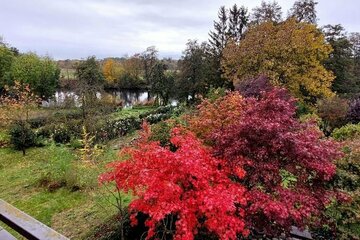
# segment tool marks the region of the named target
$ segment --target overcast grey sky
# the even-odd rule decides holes
[[[241,0],[237,1],[231,0],[173,0],[0,0],[0,36],[4,37],[5,41],[18,48],[21,52],[34,51],[41,55],[47,54],[56,59],[79,58],[84,58],[90,55],[95,55],[100,58],[112,56],[122,56],[143,51],[146,47],[155,45],[160,52],[161,57],[180,57],[188,39],[197,39],[201,41],[207,40],[209,31],[212,27],[213,22],[216,18],[218,8],[222,5],[229,7],[235,3],[239,5],[245,5],[249,10],[260,4],[261,0]],[[318,11],[319,25],[340,23],[350,32],[360,31],[360,0],[318,0]],[[284,15],[293,4],[294,0],[277,0],[283,8]]]

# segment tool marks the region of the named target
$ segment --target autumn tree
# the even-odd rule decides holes
[[[38,106],[40,100],[31,90],[29,86],[16,81],[12,87],[5,86],[5,91],[0,97],[0,124],[5,127],[9,127],[10,141],[16,150],[21,150],[25,156],[26,149],[35,144],[35,135],[28,123],[28,121],[33,115]]]
[[[228,44],[224,51],[224,58],[222,65],[226,77],[232,81],[236,85],[243,81],[262,75],[267,76],[272,84],[276,86],[284,86],[297,98],[308,103],[314,104],[317,98],[328,96],[332,96],[331,85],[334,78],[333,74],[325,68],[322,64],[328,58],[331,51],[331,46],[325,43],[324,35],[313,25],[306,23],[298,23],[293,18],[279,24],[275,24],[271,22],[267,22],[251,27],[248,31],[245,38],[239,44],[233,43]]]
[[[123,73],[121,74],[119,78],[118,85],[120,88],[138,88],[145,84],[146,84],[143,78],[143,64],[139,54],[135,54],[135,55],[130,57],[126,59],[122,62],[122,65],[124,69]]]
[[[35,108],[36,110],[41,99],[35,95],[28,84],[23,84],[17,81],[15,81],[14,85],[10,86],[5,86],[4,93],[0,97],[0,121],[7,124],[15,122],[27,122],[33,115]]]
[[[277,23],[281,22],[282,18],[282,13],[281,6],[275,1],[271,2],[261,1],[261,6],[254,8],[251,17],[252,23],[259,24],[263,23],[264,22],[270,22]]]
[[[115,84],[123,72],[124,70],[120,63],[116,61],[113,59],[106,59],[102,67],[102,71],[107,84],[107,85],[111,86],[115,86]]]
[[[244,103],[244,99],[239,92],[232,92],[224,96],[219,98],[213,102],[208,99],[204,99],[201,104],[197,108],[197,112],[187,117],[189,125],[189,129],[202,139],[206,139],[207,143],[211,143],[211,135],[216,131],[221,131],[221,129],[225,128],[234,122],[242,113],[242,107]]]
[[[340,25],[327,25],[323,27],[323,31],[327,42],[332,46],[333,50],[334,51],[330,54],[330,58],[326,60],[325,64],[326,68],[330,70],[334,73],[335,77],[332,86],[332,90],[340,94],[347,95],[358,92],[360,86],[357,85],[353,70],[354,65],[353,56],[353,52],[352,45],[345,33],[345,29]]]
[[[317,112],[322,121],[322,130],[323,130],[325,134],[329,135],[335,128],[338,128],[346,124],[348,111],[349,109],[349,105],[348,101],[337,96],[333,97],[319,100],[317,104]]]
[[[245,213],[242,208],[246,202],[243,196],[245,190],[240,184],[233,181],[227,175],[229,170],[225,166],[223,160],[214,158],[206,147],[191,133],[175,127],[171,134],[171,142],[176,148],[175,153],[168,147],[162,147],[159,142],[148,141],[149,131],[144,135],[142,140],[133,148],[127,149],[121,152],[130,158],[125,161],[120,161],[112,164],[112,170],[100,176],[100,182],[115,182],[118,188],[126,193],[130,193],[136,196],[129,205],[132,214],[131,219],[133,224],[137,224],[136,215],[141,212],[149,216],[144,224],[149,228],[145,239],[172,237],[170,239],[195,239],[201,229],[208,232],[208,238],[214,236],[218,239],[236,239],[239,234],[246,235],[248,234],[243,221]],[[244,172],[240,167],[237,172],[237,177],[242,179]]]
[[[50,98],[54,95],[58,82],[60,74],[60,70],[56,64],[51,58],[47,57],[40,57],[33,53],[28,53],[26,54],[22,54],[15,58],[10,70],[10,75],[12,83],[15,81],[20,81],[20,83],[27,84],[33,89],[34,93],[44,99]]]
[[[341,155],[337,144],[331,140],[324,139],[322,134],[312,122],[300,123],[296,116],[295,100],[291,98],[285,89],[275,89],[269,92],[263,92],[259,98],[245,98],[245,104],[238,105],[240,115],[228,125],[213,133],[212,138],[214,142],[214,156],[227,160],[234,172],[234,181],[242,182],[247,188],[248,204],[246,210],[246,220],[247,226],[256,231],[261,232],[268,236],[276,236],[284,231],[288,232],[293,224],[300,227],[322,224],[323,211],[334,193],[326,189],[326,184],[334,176],[336,168],[334,163]],[[242,180],[236,178],[236,170],[239,166],[247,172]]]
[[[294,3],[294,4],[289,13],[289,18],[294,18],[299,22],[305,22],[313,24],[316,24],[317,20],[317,15],[316,8],[317,2],[313,0],[299,0]]]

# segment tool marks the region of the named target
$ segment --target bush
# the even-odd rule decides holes
[[[161,106],[156,109],[152,111],[147,112],[139,115],[139,119],[140,118],[142,119],[147,117],[147,116],[159,114],[166,114],[171,113],[171,112],[173,109],[174,108],[170,105],[166,105],[168,106]]]
[[[334,161],[342,155],[335,142],[324,138],[316,126],[310,123],[301,123],[296,117],[295,99],[289,97],[285,90],[276,88],[272,91],[263,93],[260,98],[247,98],[237,106],[242,111],[237,117],[233,117],[231,122],[222,128],[214,129],[214,133],[209,135],[213,137],[214,147],[214,155],[227,160],[228,166],[233,169],[235,175],[236,167],[243,167],[247,174],[241,182],[247,187],[248,206],[245,208],[248,227],[256,229],[268,236],[276,236],[285,231],[287,234],[293,224],[300,227],[322,224],[323,213],[329,200],[334,193],[324,187],[334,175],[337,170]],[[214,112],[214,116],[223,114],[223,110],[219,108],[218,113]]]
[[[30,147],[35,146],[35,134],[28,124],[25,122],[15,122],[11,127],[9,132],[10,138],[10,143],[13,144],[14,148],[17,150],[22,150],[24,156],[25,154],[26,149]]]
[[[113,170],[100,176],[100,182],[115,182],[118,188],[126,193],[131,193],[136,196],[129,205],[132,216],[130,216],[132,224],[137,225],[136,217],[138,211],[150,216],[144,224],[149,228],[146,239],[158,238],[162,235],[172,235],[174,239],[193,239],[200,229],[205,228],[222,239],[236,239],[238,234],[247,235],[244,223],[244,213],[242,208],[246,203],[244,196],[245,190],[241,185],[228,178],[228,169],[219,167],[223,165],[223,160],[214,158],[207,148],[203,146],[200,141],[196,139],[194,135],[181,129],[174,128],[171,135],[171,143],[178,147],[175,153],[167,148],[162,147],[157,143],[147,141],[150,132],[146,131],[136,147],[124,150],[123,154],[130,157],[130,160],[122,161],[112,164]],[[169,220],[174,224],[173,228],[167,229],[166,224]],[[243,170],[238,167],[239,177],[243,177]],[[165,226],[159,234],[159,226]],[[168,230],[175,229],[173,232]]]
[[[321,119],[322,119],[323,123],[322,129],[326,135],[330,135],[331,132],[336,128],[338,128],[346,124],[346,115],[348,111],[349,106],[347,100],[339,98],[340,97],[335,97],[331,98],[318,101],[318,114]]]
[[[48,125],[44,126],[40,128],[35,130],[36,137],[39,138],[50,138],[54,130],[55,126],[53,125]]]
[[[347,117],[348,121],[355,124],[360,122],[360,98],[358,99],[353,100],[350,104],[349,112],[347,113]]]
[[[225,96],[217,99],[216,101],[212,102],[206,99],[198,106],[198,111],[194,116],[190,116],[189,119],[190,130],[194,132],[198,137],[202,138],[208,142],[210,142],[211,134],[216,130],[220,130],[230,124],[241,115],[243,106],[244,99],[239,92],[232,92]]]
[[[109,120],[109,119],[104,122],[98,124],[95,128],[95,132],[91,133],[95,136],[95,141],[107,141],[127,134],[136,129],[139,129],[142,121],[138,118],[134,117],[129,117],[127,118],[115,120]]]
[[[206,95],[206,99],[207,99],[211,102],[213,102],[218,99],[218,98],[223,97],[225,96],[227,91],[226,90],[225,88],[215,88],[211,87]]]
[[[62,143],[62,144],[70,142],[71,138],[71,134],[67,128],[63,125],[58,125],[60,126],[55,127],[54,131],[52,135],[53,140],[57,143]]]
[[[28,122],[31,128],[39,128],[43,126],[47,123],[47,118],[45,117],[41,117],[37,118],[29,119]]]
[[[141,128],[141,122],[145,121],[151,124],[154,124],[159,122],[171,118],[174,107],[170,106],[163,106],[151,111],[141,114],[140,114],[139,118],[133,117],[133,116],[125,118],[113,120],[107,120],[98,124],[99,125],[95,126],[93,131],[91,134],[95,135],[95,141],[105,141],[113,139],[118,137],[123,136],[133,131]]]
[[[360,160],[360,138],[358,138],[353,140],[344,142],[345,148],[344,147],[345,157],[336,162],[337,168],[336,174],[331,184],[331,186],[339,192],[339,199],[334,200],[330,206],[328,207],[326,212],[331,222],[331,226],[336,229],[336,239],[360,239]]]
[[[334,130],[331,136],[337,140],[348,140],[353,139],[360,136],[360,124],[348,124],[340,128]]]

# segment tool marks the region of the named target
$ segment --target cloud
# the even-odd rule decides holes
[[[235,2],[228,0],[223,1],[217,0],[184,0],[180,1],[170,0],[67,0],[58,1],[37,0],[0,0],[0,34],[12,45],[17,47],[22,51],[35,51],[42,55],[47,54],[57,59],[76,58],[84,58],[90,55],[95,55],[100,58],[110,56],[121,56],[143,51],[146,47],[154,45],[159,49],[161,56],[180,57],[188,39],[197,39],[201,41],[206,41],[213,22],[216,18],[218,9],[221,5],[230,6]],[[319,0],[318,15],[321,20],[320,24],[333,23],[341,23],[350,31],[359,31],[359,16],[356,11],[360,6],[359,0]],[[243,0],[242,4],[251,9],[260,4],[261,0]],[[278,1],[283,7],[283,13],[292,6],[292,2],[287,0]]]

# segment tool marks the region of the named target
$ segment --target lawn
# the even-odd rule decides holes
[[[110,204],[113,200],[108,189],[100,186],[97,181],[99,173],[104,172],[106,164],[117,159],[117,150],[113,149],[114,142],[120,142],[122,145],[133,140],[135,133],[112,142],[104,146],[104,151],[96,160],[96,164],[83,163],[78,159],[76,151],[63,145],[50,144],[41,148],[32,148],[27,150],[26,156],[22,156],[21,152],[13,150],[9,148],[0,148],[0,197],[11,204],[71,239],[85,239],[88,234],[97,226],[102,224],[110,217],[116,213],[116,209]],[[61,182],[60,186],[55,185]]]

